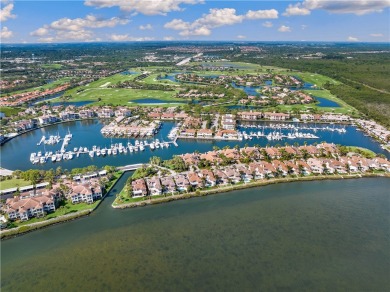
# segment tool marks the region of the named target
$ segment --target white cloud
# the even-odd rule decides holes
[[[291,28],[287,26],[283,25],[279,27],[278,30],[280,32],[291,32]]]
[[[173,19],[173,20],[165,24],[164,27],[165,28],[176,30],[185,30],[189,29],[191,25],[190,24],[189,22],[184,22],[183,20],[179,19]]]
[[[30,33],[31,36],[44,36],[48,34],[49,34],[50,31],[49,30],[48,26],[43,26],[45,27],[42,27]]]
[[[45,37],[43,38],[39,38],[38,41],[44,43],[52,43],[56,40],[55,37]]]
[[[267,27],[265,28],[269,28],[273,27],[273,23],[269,21],[267,21],[263,23],[262,26]]]
[[[195,21],[195,25],[208,26],[206,27],[213,28],[227,25],[231,25],[242,22],[242,21],[244,17],[243,15],[236,15],[236,10],[232,8],[228,8],[218,9],[214,8],[216,9],[210,9],[208,14],[205,14],[200,18]]]
[[[13,32],[8,29],[8,27],[4,26],[1,29],[0,33],[0,37],[3,39],[11,38],[13,36]]]
[[[115,17],[108,19],[99,18],[93,15],[88,15],[84,18],[79,18],[73,19],[67,18],[63,18],[53,22],[49,26],[50,28],[56,30],[64,30],[77,31],[83,28],[97,28],[110,27],[114,27],[118,25],[122,25],[126,24],[130,21],[127,19]]]
[[[153,28],[151,24],[147,24],[145,25],[140,25],[139,28],[141,30],[152,30]]]
[[[356,37],[350,36],[347,38],[347,41],[352,42],[356,42],[360,40]]]
[[[246,39],[246,36],[242,35],[237,35],[237,38],[240,39]]]
[[[1,7],[0,14],[0,21],[3,22],[8,21],[6,20],[16,18],[16,15],[12,14],[12,11],[14,7],[14,4],[12,3],[10,3],[2,8]]]
[[[260,10],[254,11],[250,10],[246,13],[245,17],[248,19],[274,19],[278,18],[278,11],[274,9],[269,9],[271,10]]]
[[[372,37],[381,37],[385,36],[381,33],[373,33],[369,35]]]
[[[106,8],[118,6],[122,11],[141,13],[147,15],[165,15],[172,11],[181,11],[184,9],[179,6],[182,4],[186,4],[191,5],[204,3],[205,2],[202,0],[142,0],[88,0],[83,3],[88,6],[94,6],[98,8]]]
[[[127,34],[112,34],[110,37],[111,40],[116,41],[149,41],[154,39],[155,38],[145,37],[132,37]]]
[[[285,16],[295,16],[310,15],[311,11],[307,8],[302,6],[302,5],[303,4],[299,3],[295,5],[290,4],[286,9],[286,11],[282,14]]]
[[[193,30],[185,30],[180,32],[179,34],[182,36],[191,36],[189,35],[198,36],[207,36],[211,34],[211,30],[205,26],[202,26],[202,27],[191,29]]]
[[[108,19],[100,18],[96,16],[92,15],[88,15],[84,18],[77,18],[73,19],[67,18],[62,18],[40,28],[30,33],[31,36],[41,37],[37,40],[44,42],[51,42],[58,41],[58,42],[70,40],[85,41],[95,41],[93,31],[89,30],[90,29],[102,28],[107,27],[114,27],[118,25],[123,25],[127,24],[130,20],[124,18],[114,17]]]
[[[305,0],[301,3],[304,8],[311,10],[320,9],[325,10],[331,13],[337,13],[341,14],[348,13],[360,15],[377,12],[382,12],[384,8],[390,7],[390,0],[356,0],[352,1],[348,0]]]
[[[174,37],[170,36],[167,36],[162,39],[166,41],[170,41],[174,40]]]
[[[192,22],[186,22],[181,19],[174,19],[164,25],[164,27],[170,29],[178,30],[181,32],[179,34],[183,36],[199,35],[207,36],[211,34],[211,29],[224,26],[237,24],[247,19],[275,18],[277,18],[278,12],[273,9],[269,10],[265,10],[253,11],[249,10],[245,15],[237,15],[235,9],[231,8],[225,8],[219,9],[215,8],[209,10],[209,13],[203,15],[199,18]]]
[[[93,32],[88,30],[84,30],[82,29],[78,31],[58,31],[56,37],[57,41],[70,40],[89,41],[93,39]]]

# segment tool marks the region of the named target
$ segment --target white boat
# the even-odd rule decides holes
[[[127,148],[123,148],[123,151],[126,155],[128,151]]]
[[[72,152],[68,152],[68,158],[69,160],[73,159],[73,153]]]
[[[143,151],[145,150],[145,147],[142,145],[140,145],[140,150]]]
[[[40,163],[45,163],[46,162],[46,158],[44,157],[40,157]]]
[[[99,156],[101,155],[101,151],[99,149],[96,151],[96,155]]]
[[[42,155],[42,154],[40,150],[37,154],[38,157],[41,157]]]
[[[56,157],[56,161],[58,162],[62,160],[62,154],[57,154]]]
[[[113,156],[114,155],[117,155],[117,150],[115,147],[112,151]]]
[[[108,155],[111,155],[112,154],[112,150],[110,149],[108,149],[107,152]]]
[[[84,152],[88,152],[88,148],[86,146],[84,149]]]
[[[90,157],[94,157],[94,153],[96,152],[93,151],[89,151],[89,155]]]
[[[101,155],[104,156],[106,155],[106,150],[104,147],[101,151]]]
[[[149,145],[151,150],[154,150],[155,149],[155,145],[154,142],[151,142]]]

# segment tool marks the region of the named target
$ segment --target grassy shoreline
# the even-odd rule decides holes
[[[305,181],[309,181],[332,180],[361,178],[376,177],[385,177],[390,178],[390,173],[358,173],[360,174],[328,175],[309,176],[303,177],[292,177],[263,180],[254,181],[249,183],[239,184],[229,186],[213,188],[214,189],[199,190],[194,192],[176,195],[170,195],[167,197],[156,196],[158,197],[154,199],[153,198],[137,202],[118,204],[113,203],[112,206],[115,209],[121,209],[139,207],[156,204],[167,203],[173,201],[184,199],[188,199],[194,197],[199,197],[216,194],[225,193],[232,191],[245,189],[264,186],[272,184],[285,183]]]

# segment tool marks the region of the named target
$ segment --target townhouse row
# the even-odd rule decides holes
[[[363,173],[372,170],[382,170],[390,172],[390,163],[385,159],[380,158],[372,159],[368,159],[361,157],[341,157],[337,159],[310,158],[306,161],[302,159],[298,160],[290,160],[286,161],[274,160],[270,162],[264,161],[255,161],[248,164],[235,164],[227,166],[219,167],[214,166],[210,169],[203,169],[195,171],[185,172],[170,176],[160,178],[156,176],[150,178],[138,179],[132,182],[132,194],[133,198],[166,194],[172,194],[178,192],[186,192],[191,190],[220,185],[236,184],[241,182],[246,183],[266,178],[285,177],[289,175],[302,175],[306,176],[312,174],[334,174]]]
[[[61,201],[65,199],[70,201],[73,205],[82,202],[90,204],[97,200],[102,198],[103,193],[103,189],[100,185],[97,179],[91,179],[88,181],[85,180],[77,182],[73,181],[66,181],[60,185],[60,184],[53,185],[51,189],[38,190],[22,193],[20,195],[8,198],[1,208],[1,211],[6,214],[10,220],[19,220],[23,221],[28,220],[33,217],[42,217],[49,213],[54,212],[59,206]]]

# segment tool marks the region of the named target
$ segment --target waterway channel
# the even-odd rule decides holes
[[[390,180],[385,178],[370,178],[334,181],[302,182],[274,185],[135,209],[115,210],[110,206],[116,194],[123,186],[130,172],[122,178],[102,204],[92,215],[81,219],[53,226],[1,242],[1,291],[46,291],[162,291],[274,291],[278,290],[305,291],[386,291],[390,289],[389,266],[390,261],[388,217],[390,212],[389,197]]]
[[[281,145],[298,143],[299,144],[319,142],[325,141],[343,145],[360,146],[371,150],[377,153],[383,153],[389,158],[389,153],[384,151],[376,141],[369,137],[365,136],[363,132],[359,131],[353,126],[344,126],[347,132],[343,134],[337,132],[325,131],[318,131],[314,134],[320,138],[316,139],[287,139],[279,141],[270,141],[265,138],[253,138],[252,140],[234,141],[203,140],[183,139],[177,140],[178,148],[171,145],[169,148],[157,149],[153,151],[147,148],[144,152],[137,152],[100,157],[96,156],[92,158],[86,154],[81,155],[70,160],[64,160],[54,163],[49,160],[44,164],[32,164],[30,161],[30,153],[35,152],[55,151],[61,149],[61,143],[52,146],[42,144],[38,147],[37,144],[43,136],[59,134],[62,138],[68,131],[74,135],[67,148],[72,151],[76,147],[87,147],[89,150],[94,145],[104,148],[116,143],[122,143],[125,145],[129,142],[134,145],[136,138],[109,138],[105,137],[100,133],[100,129],[104,126],[104,121],[96,120],[85,120],[62,123],[42,128],[26,133],[15,138],[1,146],[2,159],[1,159],[2,167],[13,170],[17,169],[24,170],[32,168],[43,169],[57,168],[59,165],[64,169],[69,169],[91,165],[95,165],[101,167],[108,165],[118,166],[137,163],[147,163],[152,156],[159,156],[163,159],[170,159],[174,155],[194,152],[196,149],[200,152],[206,152],[212,150],[214,146],[221,148],[227,146],[233,147],[238,144],[240,147],[256,145],[265,146]],[[164,122],[161,131],[153,138],[162,141],[169,141],[167,137],[170,130],[175,126],[175,122]],[[244,129],[247,133],[254,131],[262,131],[262,129]],[[296,124],[307,126],[321,126],[318,124],[311,124]],[[267,125],[271,122],[259,122],[258,125]],[[280,131],[285,134],[291,132],[289,129]],[[328,124],[328,126],[337,128],[342,126]],[[267,134],[273,130],[267,129],[263,131]],[[309,132],[305,130],[299,130],[302,132]]]

